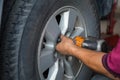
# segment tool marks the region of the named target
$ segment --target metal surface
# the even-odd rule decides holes
[[[81,35],[82,33],[82,36],[86,36],[85,29],[86,26],[85,25],[84,20],[78,9],[75,8],[70,6],[66,6],[57,10],[49,19],[42,33],[42,35],[40,39],[38,51],[38,67],[40,78],[42,80],[71,80],[75,79],[78,75],[81,69],[82,63],[77,59],[73,57],[69,56],[65,56],[58,53],[55,49],[55,47],[59,39],[61,33],[62,34],[72,38],[75,36]]]
[[[104,40],[98,40],[97,43],[97,51],[102,51],[102,44],[106,41]]]

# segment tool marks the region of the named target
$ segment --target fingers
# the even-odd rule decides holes
[[[60,38],[61,40],[59,41],[67,41],[71,40],[71,39],[63,35],[61,35]]]

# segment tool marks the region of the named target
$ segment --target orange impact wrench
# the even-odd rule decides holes
[[[85,38],[81,36],[76,36],[73,40],[73,41],[75,44],[76,45],[80,47],[81,47],[93,50],[105,52],[108,52],[108,45],[106,44],[105,40],[100,39],[102,40],[100,40],[96,38],[91,37]]]

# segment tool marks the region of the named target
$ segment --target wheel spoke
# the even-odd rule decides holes
[[[59,69],[55,80],[64,80],[64,69],[63,60],[60,60]]]
[[[71,66],[69,62],[65,59],[64,58],[65,67],[65,71],[66,77],[71,79],[74,78],[73,71]]]
[[[54,64],[55,60],[53,54],[53,50],[49,49],[43,49],[41,52],[40,59],[39,57],[40,61],[39,59],[40,63],[39,64],[41,72],[43,72],[49,68]]]
[[[64,36],[68,28],[68,24],[69,16],[69,12],[67,12],[69,11],[65,12],[61,14],[61,18],[59,26],[61,30],[61,32]]]
[[[75,10],[71,9],[69,9],[69,14],[68,27],[68,32],[72,32],[75,26],[75,25],[77,18],[77,14]]]
[[[48,78],[47,80],[55,80],[58,72],[59,64],[59,60],[56,60],[55,64],[49,69],[49,73]]]
[[[51,22],[48,22],[45,34],[45,38],[48,43],[50,42],[55,43],[58,38],[58,36],[59,36],[61,32],[59,27],[58,24],[58,23],[55,17],[54,17],[49,21]]]
[[[64,36],[67,31],[70,33],[72,32],[75,26],[76,21],[77,17],[77,13],[72,9],[67,10],[69,11],[63,13],[62,15],[61,13],[61,17],[60,26],[59,24],[61,31],[61,32]]]

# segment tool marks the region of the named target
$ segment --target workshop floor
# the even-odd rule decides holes
[[[117,22],[116,22],[114,30],[114,34],[119,34],[120,36],[120,7],[118,7],[115,14],[115,18]],[[101,21],[101,33],[106,33],[106,29],[108,24],[108,22],[104,20],[105,21]]]

